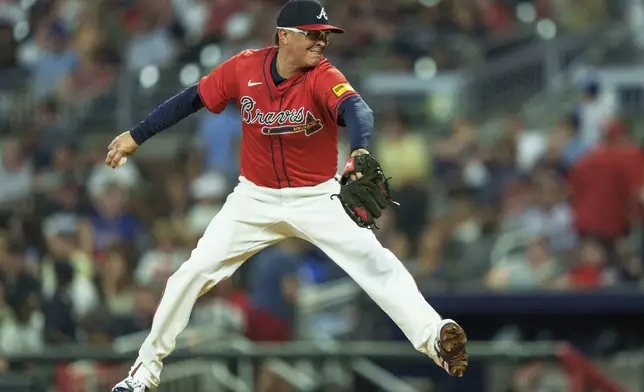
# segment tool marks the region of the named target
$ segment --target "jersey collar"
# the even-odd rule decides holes
[[[271,47],[265,57],[263,66],[264,70],[263,75],[265,83],[268,87],[270,98],[272,100],[280,99],[292,86],[302,81],[307,71],[299,71],[277,86],[275,84],[272,76],[271,75],[271,66],[273,61],[276,61],[276,57],[278,52],[278,47]]]

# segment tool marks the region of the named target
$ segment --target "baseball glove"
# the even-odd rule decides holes
[[[369,154],[365,154],[349,158],[345,166],[344,172],[340,180],[341,185],[341,189],[339,194],[332,195],[331,197],[338,197],[348,215],[355,221],[358,226],[369,229],[378,228],[374,221],[382,215],[382,210],[390,204],[399,204],[391,199],[391,192],[389,184],[389,178],[386,177],[378,161]],[[357,180],[350,180],[350,176],[359,172],[363,175]]]

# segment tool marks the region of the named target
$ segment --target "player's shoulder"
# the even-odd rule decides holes
[[[326,58],[324,57],[317,66],[313,69],[313,73],[317,75],[322,75],[331,73],[342,74],[341,71]]]
[[[264,47],[266,48],[254,49],[246,49],[241,51],[234,56],[238,61],[250,61],[259,60],[263,61],[267,54],[275,48],[272,47]]]

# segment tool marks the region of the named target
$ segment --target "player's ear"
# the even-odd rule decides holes
[[[288,32],[285,30],[278,30],[276,34],[277,44],[287,44],[288,42]]]

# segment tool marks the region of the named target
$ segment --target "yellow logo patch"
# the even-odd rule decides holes
[[[342,96],[345,93],[350,91],[354,91],[354,90],[350,84],[346,83],[342,83],[337,85],[332,88],[333,93],[338,97]]]

